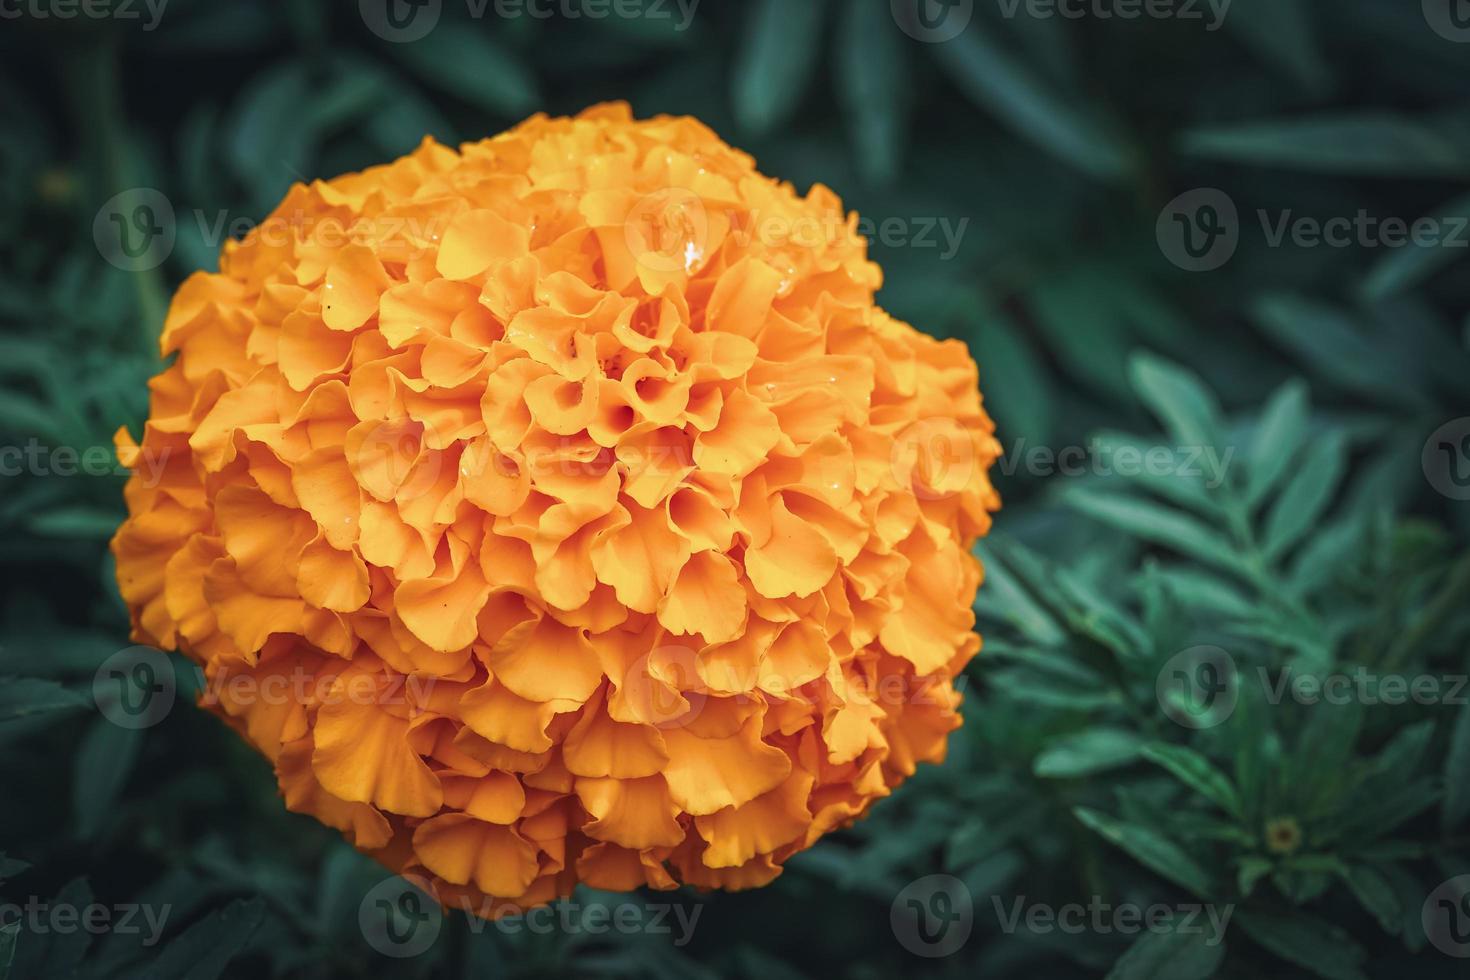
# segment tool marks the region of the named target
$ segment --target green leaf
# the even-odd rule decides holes
[[[986,395],[986,406],[995,418],[1004,442],[1014,446],[1017,453],[1024,456],[1028,445],[1052,446],[1056,412],[1053,384],[1041,358],[1011,318],[1000,312],[986,311],[970,326],[966,338],[979,365],[981,385]],[[1001,465],[1022,462],[1003,458]]]
[[[762,136],[774,130],[789,119],[799,106],[817,65],[826,0],[755,0],[750,9],[747,32],[736,58],[733,95],[736,118],[743,130],[755,136]]]
[[[18,920],[0,925],[0,980],[9,980],[11,969],[15,954],[21,924]]]
[[[1033,773],[1040,778],[1076,778],[1128,765],[1137,759],[1143,743],[1141,737],[1134,732],[1117,728],[1097,727],[1052,741],[1033,761]]]
[[[1316,28],[1312,22],[1313,9],[1308,0],[1234,0],[1224,24],[1263,59],[1279,66],[1289,73],[1293,80],[1313,93],[1323,93],[1332,86],[1331,69],[1324,57]]]
[[[1288,775],[1291,797],[1304,815],[1311,815],[1337,797],[1349,779],[1348,767],[1363,725],[1363,705],[1355,697],[1342,700],[1323,700],[1311,706],[1307,721],[1297,741]]]
[[[1462,703],[1459,707],[1451,733],[1443,770],[1445,789],[1441,824],[1447,833],[1461,826],[1470,815],[1470,767],[1470,703]]]
[[[1180,139],[1182,152],[1205,158],[1320,173],[1383,177],[1462,177],[1470,172],[1470,161],[1461,149],[1434,127],[1398,116],[1380,113],[1344,114],[1311,118],[1198,127],[1187,130]]]
[[[1193,371],[1147,353],[1139,352],[1130,359],[1129,368],[1132,385],[1141,399],[1164,424],[1170,435],[1183,448],[1220,447],[1219,405],[1213,395]]]
[[[1228,540],[1199,522],[1167,507],[1115,494],[1103,494],[1075,488],[1062,494],[1063,502],[1100,521],[1139,538],[1174,550],[1239,574],[1248,574],[1248,570]]]
[[[1346,472],[1347,456],[1345,441],[1341,434],[1335,432],[1325,436],[1310,446],[1300,460],[1296,470],[1270,511],[1264,531],[1263,546],[1268,560],[1278,559],[1315,527],[1335,495]]]
[[[1176,843],[1151,828],[1124,822],[1095,810],[1077,806],[1072,812],[1079,821],[1159,875],[1179,885],[1198,897],[1208,898],[1214,889],[1210,874]]]
[[[216,980],[233,959],[250,943],[264,918],[265,903],[257,897],[248,900],[238,899],[222,909],[215,910],[168,943],[149,965],[133,974],[133,980],[162,980],[166,978],[185,978],[189,980]]]
[[[1259,503],[1291,466],[1307,433],[1310,408],[1308,388],[1300,379],[1293,379],[1277,389],[1264,409],[1251,450],[1247,499],[1253,505]]]
[[[121,728],[100,717],[92,723],[79,748],[72,779],[75,816],[80,834],[85,838],[93,837],[114,814],[117,799],[132,771],[139,755],[146,730]]]
[[[876,184],[885,184],[897,176],[907,138],[911,87],[908,82],[907,52],[894,26],[887,0],[848,0],[842,13],[837,40],[836,63],[837,93],[848,119],[855,146],[857,166],[865,179]]]
[[[53,681],[29,678],[0,678],[0,723],[13,721],[86,708],[90,702],[86,697]]]
[[[112,537],[124,517],[122,513],[83,506],[75,506],[49,510],[37,515],[28,522],[28,528],[34,533],[45,537],[106,540]]]
[[[1210,935],[1197,924],[1187,931],[1177,928],[1147,931],[1134,942],[1108,973],[1106,980],[1206,980],[1214,975],[1225,953],[1223,937]]]
[[[1143,748],[1142,754],[1144,758],[1161,766],[1186,785],[1237,819],[1243,815],[1239,793],[1231,780],[1203,755],[1189,748],[1165,743],[1151,743]]]
[[[1340,874],[1357,900],[1379,923],[1382,928],[1391,935],[1399,934],[1402,928],[1403,910],[1391,882],[1373,867],[1359,864],[1346,867]]]
[[[502,117],[516,118],[534,111],[542,101],[536,76],[516,52],[496,39],[484,24],[464,28],[434,30],[415,42],[392,45],[393,54],[423,80],[444,92]]]
[[[1092,177],[1115,180],[1131,170],[1130,152],[1122,140],[1096,111],[1086,106],[1081,98],[1055,91],[1027,65],[994,41],[978,22],[972,22],[960,36],[931,46],[936,60],[966,97],[994,114],[1023,137]]]
[[[1285,911],[1255,912],[1239,910],[1233,919],[1254,941],[1275,955],[1328,980],[1368,980],[1360,968],[1365,955],[1362,949],[1343,931],[1328,923],[1302,913]]]
[[[1399,247],[1386,249],[1386,254],[1371,270],[1362,286],[1362,294],[1369,300],[1379,300],[1415,287],[1450,265],[1465,254],[1466,232],[1463,223],[1470,214],[1470,195],[1462,195],[1444,205],[1431,215],[1436,232],[1429,240],[1417,239],[1411,234],[1407,243]]]
[[[1334,308],[1292,295],[1272,294],[1262,298],[1252,306],[1253,319],[1268,336],[1297,356],[1303,364],[1324,378],[1349,391],[1372,396],[1391,406],[1424,407],[1425,398],[1391,352],[1386,353],[1374,347],[1350,319]]]

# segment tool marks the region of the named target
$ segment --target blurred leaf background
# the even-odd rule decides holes
[[[1470,708],[1452,679],[1465,676],[1470,622],[1470,508],[1425,467],[1430,433],[1469,415],[1470,44],[1456,43],[1452,6],[1375,0],[1235,0],[1222,20],[1203,2],[1166,8],[1199,16],[1106,18],[1090,3],[1080,18],[1032,15],[1053,8],[982,0],[958,37],[926,44],[901,31],[889,0],[558,0],[510,18],[502,5],[445,1],[435,29],[408,43],[369,30],[374,4],[200,0],[105,6],[107,17],[51,1],[9,8],[0,32],[0,446],[39,452],[0,477],[0,735],[4,740],[0,900],[167,905],[164,941],[0,925],[0,975],[12,977],[455,976],[883,977],[914,969],[955,977],[1463,977],[1420,913],[1436,886],[1470,872]],[[618,97],[639,112],[693,113],[797,188],[827,183],[867,219],[889,309],[924,330],[970,343],[1006,450],[998,532],[983,545],[989,576],[977,608],[987,648],[969,669],[965,724],[944,767],[927,769],[855,827],[798,856],[774,885],[754,893],[676,896],[701,916],[687,945],[660,933],[508,932],[451,917],[427,954],[399,961],[377,955],[358,930],[358,904],[383,872],[313,821],[283,811],[267,766],[213,719],[182,705],[156,727],[130,734],[99,718],[90,691],[97,665],[128,643],[105,546],[122,513],[121,480],[104,453],[117,426],[140,427],[163,313],[174,286],[270,210],[293,182],[361,168],[411,150],[426,133],[450,143],[492,135],[534,111],[565,113]],[[1222,944],[1183,927],[1142,934],[1005,925],[1016,901],[1053,908],[1095,902],[1234,909]],[[911,881],[952,874],[971,901],[972,934],[952,955],[920,960],[900,940],[895,903]],[[1166,235],[1180,194],[1214,188],[1235,207],[1239,247],[1218,269],[1184,272]],[[1273,242],[1277,222],[1435,217],[1457,246]],[[131,271],[103,259],[108,212],[133,214],[146,188],[160,192],[175,217],[167,260]],[[1341,705],[1278,694],[1294,677],[1366,676],[1444,680],[1436,697],[1393,701],[1361,686]],[[1170,700],[1159,680],[1208,665],[1234,708],[1218,717]],[[1156,448],[1167,466],[1131,477],[1104,463]],[[1449,465],[1470,468],[1469,428],[1451,429]]]

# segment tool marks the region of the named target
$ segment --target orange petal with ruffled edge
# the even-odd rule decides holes
[[[746,619],[746,592],[740,581],[740,572],[729,558],[712,551],[703,551],[690,558],[679,571],[658,609],[658,621],[673,634],[700,634],[710,643],[726,642],[740,635]]]
[[[663,732],[670,759],[664,775],[673,799],[686,812],[697,815],[711,814],[728,806],[740,806],[778,786],[791,772],[791,761],[781,749],[761,742],[761,715],[753,714],[735,733],[724,737],[703,738],[682,727],[669,727]]]
[[[437,778],[409,744],[409,722],[383,709],[358,693],[362,688],[338,681],[326,703],[318,709],[314,733],[315,744],[311,760],[312,768],[323,788],[337,798],[350,802],[368,803],[384,811],[415,817],[427,817],[438,811],[444,799]]]
[[[563,759],[567,769],[576,776],[628,779],[650,776],[662,771],[668,760],[668,755],[658,729],[650,725],[626,724],[612,720],[605,711],[603,698],[600,694],[586,705],[578,722],[568,733],[563,744]]]
[[[632,849],[678,845],[684,838],[685,832],[676,819],[679,809],[663,776],[652,775],[636,779],[581,777],[576,780],[575,789],[578,798],[593,820],[583,827],[583,833],[596,840],[608,841]]]
[[[507,220],[493,210],[479,209],[462,212],[451,221],[443,236],[436,262],[437,271],[448,280],[465,280],[474,278],[495,264],[507,262],[527,253],[531,237],[526,228]]]
[[[427,869],[451,883],[463,885],[472,883],[485,894],[502,898],[515,898],[522,895],[537,877],[536,848],[508,827],[486,822],[462,813],[452,813],[435,817],[421,824],[413,833],[413,848]]]

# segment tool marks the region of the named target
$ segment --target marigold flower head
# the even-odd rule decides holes
[[[430,140],[390,165],[293,188],[269,220],[221,253],[220,273],[192,275],[174,297],[160,341],[172,364],[155,378],[141,444],[119,432],[130,516],[112,543],[137,640],[184,652],[205,670],[205,702],[273,762],[287,808],[314,815],[393,869],[429,880],[440,899],[491,916],[552,900],[582,881],[602,889],[759,886],[777,877],[786,858],[861,815],[924,762],[941,760],[960,698],[951,682],[979,647],[970,606],[982,572],[970,549],[1000,504],[986,473],[999,452],[965,345],[926,337],[873,304],[882,276],[835,194],[819,185],[802,198],[689,117],[635,121],[620,103],[561,120],[538,116],[502,135],[452,151]]]

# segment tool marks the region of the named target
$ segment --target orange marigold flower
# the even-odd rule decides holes
[[[882,276],[834,193],[818,185],[803,199],[689,117],[636,121],[621,103],[562,120],[537,116],[505,134],[452,151],[430,140],[396,163],[292,189],[270,219],[222,252],[220,273],[192,275],[175,295],[160,341],[173,363],[151,382],[151,411],[140,444],[119,432],[130,516],[112,542],[137,641],[181,650],[204,668],[207,703],[273,762],[286,805],[331,825],[391,868],[430,880],[441,899],[490,917],[566,895],[578,881],[606,889],[762,886],[788,857],[858,817],[924,762],[940,760],[959,717],[953,679],[979,648],[970,606],[982,572],[970,549],[1000,503],[986,472],[999,453],[965,345],[926,337],[873,304]]]

